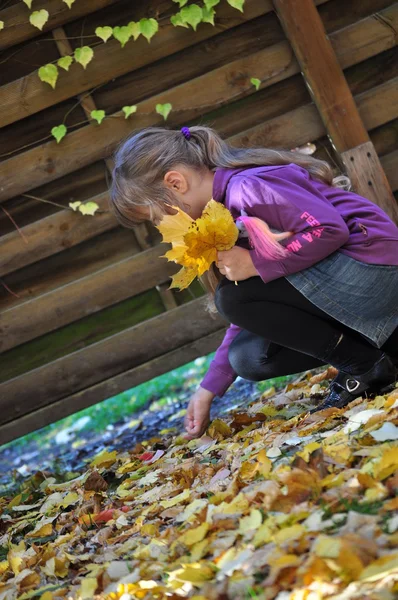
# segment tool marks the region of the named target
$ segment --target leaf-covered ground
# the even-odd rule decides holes
[[[170,423],[155,437],[117,450],[103,449],[78,473],[55,477],[49,471],[39,471],[25,480],[17,494],[0,496],[0,600],[28,599],[103,598],[107,600],[154,599],[236,600],[248,598],[288,600],[354,599],[363,600],[392,600],[398,596],[398,447],[397,443],[398,389],[370,400],[358,399],[342,410],[330,409],[310,415],[307,410],[321,400],[329,380],[308,377],[289,386],[281,393],[268,392],[245,407],[213,421],[205,437],[187,443]]]

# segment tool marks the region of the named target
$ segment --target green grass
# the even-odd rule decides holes
[[[80,430],[84,432],[103,432],[108,425],[116,423],[128,418],[134,418],[135,414],[140,412],[143,407],[150,403],[152,410],[170,402],[181,392],[181,388],[185,388],[187,391],[195,389],[206,372],[213,357],[213,353],[201,359],[194,361],[119,394],[25,436],[0,447],[0,451],[10,447],[21,451],[30,443],[36,443],[41,447],[50,443],[58,433],[73,426],[81,417],[89,417],[90,421]],[[278,377],[257,384],[258,390],[261,393],[273,386],[279,388],[287,384],[291,377]],[[192,376],[188,376],[189,371],[192,371]]]
[[[1,446],[0,450],[11,447],[21,449],[31,442],[36,442],[42,445],[50,441],[61,431],[70,427],[80,418],[88,416],[90,420],[82,430],[100,432],[105,430],[107,425],[116,423],[125,418],[132,417],[151,401],[155,401],[160,406],[171,401],[173,395],[179,390],[186,380],[187,373],[191,370],[195,371],[194,377],[198,383],[205,373],[215,353],[204,358],[200,365],[192,362],[126,391],[65,418],[30,434]]]

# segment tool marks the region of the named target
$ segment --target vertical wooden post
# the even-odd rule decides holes
[[[313,0],[273,0],[274,7],[294,51],[309,91],[318,109],[332,143],[341,157],[356,192],[378,204],[398,224],[398,207],[376,152],[363,123],[352,95]]]

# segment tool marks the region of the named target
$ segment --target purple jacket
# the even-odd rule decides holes
[[[382,209],[369,200],[354,193],[333,187],[311,178],[307,170],[293,163],[288,165],[234,169],[216,168],[213,186],[213,198],[225,204],[235,219],[240,216],[242,211],[248,215],[258,217],[267,222],[271,229],[295,233],[282,243],[290,251],[288,256],[277,261],[259,257],[254,250],[250,250],[254,266],[265,283],[308,268],[337,250],[363,263],[386,265],[398,265],[398,228]],[[228,360],[229,345],[240,331],[239,327],[231,324],[200,386],[221,397],[237,377]],[[244,240],[239,240],[238,245],[244,245]]]

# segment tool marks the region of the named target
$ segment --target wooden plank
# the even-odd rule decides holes
[[[22,228],[23,234],[28,241],[27,245],[17,231],[7,234],[1,238],[0,271],[0,276],[64,250],[116,227],[117,223],[116,219],[109,209],[108,204],[108,192],[90,199],[98,204],[100,211],[94,217],[81,215],[70,210],[63,210],[43,219],[37,221]]]
[[[141,294],[129,298],[53,331],[41,336],[1,354],[2,359],[0,365],[0,383],[5,382],[23,375],[27,372],[41,367],[106,339],[165,312],[160,296],[154,288]]]
[[[260,3],[256,0],[246,0],[244,15],[227,4],[221,4],[217,11],[218,19],[215,26],[202,23],[193,36],[191,30],[181,27],[174,27],[170,22],[164,25],[149,43],[141,35],[135,42],[130,41],[123,49],[117,40],[111,40],[96,47],[94,59],[85,71],[79,64],[74,63],[69,70],[60,77],[54,90],[47,84],[40,81],[36,71],[21,79],[1,87],[1,98],[2,110],[0,114],[0,128],[92,88],[179,51],[204,40],[210,39],[224,31],[272,10],[272,2],[265,0]],[[21,88],[25,92],[21,98]]]
[[[69,213],[68,203],[72,201],[79,201],[84,202],[93,197],[107,192],[109,186],[106,180],[106,168],[103,161],[97,161],[79,170],[55,180],[35,189],[32,195],[63,205]],[[7,203],[7,209],[21,228],[59,212],[59,207],[23,196],[17,196]],[[15,226],[0,208],[0,229],[2,236],[16,231]]]
[[[117,225],[112,213],[99,215],[94,218],[84,218],[68,210],[47,217],[45,221],[27,226],[23,231],[29,240],[29,246],[25,245],[16,231],[2,238],[4,253],[0,259],[0,274],[20,268],[33,260],[37,260],[94,236]],[[237,144],[242,136],[242,143],[249,143],[248,134],[253,143],[266,143],[270,145],[292,147],[306,141],[314,141],[323,135],[324,127],[314,106],[306,105],[270,120],[251,130],[246,130],[228,139]],[[369,129],[373,129],[394,118],[397,111],[397,88],[396,81],[392,80],[360,95],[357,100],[361,114]],[[100,205],[102,210],[107,210],[106,193],[92,199]],[[267,132],[267,139],[263,136]],[[231,120],[230,114],[227,120]]]
[[[197,339],[174,350],[152,360],[92,386],[65,398],[52,403],[39,409],[24,415],[0,427],[0,445],[38,429],[81,410],[149,380],[216,350],[221,343],[225,333],[225,327],[213,333]]]
[[[237,146],[262,146],[295,147],[320,138],[327,132],[316,107],[312,104],[308,104],[242,132],[229,138],[229,142]],[[398,77],[359,95],[355,99],[362,118],[367,128],[377,127],[393,119],[396,114],[396,105],[398,98]],[[383,104],[383,111],[377,110]],[[294,129],[294,136],[291,134]]]
[[[52,291],[57,288],[67,285],[73,281],[89,275],[121,260],[128,258],[140,251],[138,247],[132,230],[119,226],[114,229],[103,233],[97,236],[94,242],[90,239],[18,270],[7,275],[1,279],[15,294],[8,292],[4,287],[0,285],[0,310],[6,310],[20,304]]]
[[[326,128],[332,138],[337,151],[341,152],[361,144],[369,140],[366,129],[360,117],[350,90],[337,59],[330,41],[327,36],[318,12],[312,0],[301,0],[299,4],[293,0],[274,0],[274,5],[283,27],[299,62],[308,88],[317,106]]]
[[[204,310],[204,299],[197,299],[87,347],[6,382],[0,385],[1,411],[0,424],[11,421],[21,415],[34,410],[133,368],[220,329],[225,324],[219,315],[212,316]]]
[[[168,248],[162,244],[116,263],[110,266],[48,293],[0,313],[0,352],[4,352],[14,347],[94,313],[166,282],[179,269],[176,265],[160,259]],[[165,308],[176,308],[176,304]]]
[[[380,160],[374,148],[373,143],[370,141],[340,154],[345,166],[347,174],[351,180],[353,188],[356,192],[369,199],[379,206],[398,224],[398,205],[393,197],[387,177],[383,170]]]
[[[398,171],[397,167],[398,163],[398,150],[396,150],[380,158],[383,168],[389,181],[390,186],[394,192],[398,191]]]
[[[58,145],[53,141],[14,157],[0,164],[0,202],[50,181],[107,156],[121,139],[127,135],[132,128],[163,124],[163,120],[155,114],[154,108],[157,102],[171,101],[175,107],[186,106],[186,97],[195,98],[195,105],[200,104],[198,97],[212,109],[230,102],[237,92],[242,97],[252,93],[252,87],[248,82],[254,67],[263,79],[270,77],[269,81],[263,84],[263,88],[298,72],[298,68],[286,44],[281,43],[250,56],[232,62],[227,65],[142,102],[138,106],[138,110],[133,120],[126,121],[123,117],[106,120],[100,127],[89,125],[70,134]],[[193,109],[192,111],[184,111],[183,120],[172,112],[169,118],[171,125],[177,126],[194,119],[205,112]],[[383,47],[392,41],[390,37],[379,25],[379,21],[371,20],[375,28],[374,34],[380,35],[380,43]],[[369,57],[367,46],[358,37],[355,42],[362,47],[361,60]],[[353,64],[344,45],[344,66]],[[398,19],[398,3],[393,12],[387,13]],[[236,72],[247,73],[243,80],[236,78]],[[242,92],[242,81],[248,85],[247,92]],[[359,48],[353,47],[352,50],[359,59]],[[151,115],[139,114],[152,111]]]
[[[393,219],[398,220],[397,206],[391,190],[356,104],[330,41],[327,37],[321,18],[312,0],[301,0],[299,4],[294,0],[274,0],[274,5],[301,67],[308,88],[316,104],[326,128],[337,151],[340,152],[347,171],[348,176],[352,176],[356,191],[380,205]],[[371,172],[371,178],[361,166],[365,167],[366,163]],[[352,152],[347,157],[347,151],[357,148],[357,156]],[[373,185],[377,186],[373,191]]]
[[[342,0],[334,0],[318,9],[326,30],[328,34],[332,31],[346,27],[346,26],[364,19],[381,11],[390,6],[396,0],[349,0],[349,2]]]
[[[52,33],[61,56],[66,56],[72,53],[72,47],[62,27],[52,30]],[[91,113],[98,109],[91,94],[80,94],[78,98],[88,120],[92,120]],[[148,234],[148,230],[146,224],[142,223],[135,228],[135,235],[138,243],[142,250],[148,249],[151,245],[147,242]],[[159,292],[164,302],[166,310],[168,306],[175,308],[177,306],[171,291],[162,288]],[[105,163],[109,173],[111,174],[113,169],[113,162],[112,158],[105,158]]]
[[[110,230],[118,225],[112,214],[98,215],[94,218],[84,218],[69,211],[63,211],[23,228],[23,232],[29,240],[29,245],[25,245],[17,231],[2,237],[2,253],[0,257],[0,274],[4,274],[15,270],[94,237],[103,231]],[[325,127],[314,105],[308,104],[227,138],[232,145],[253,146],[266,145],[284,147],[295,147],[310,141],[315,141],[325,135]],[[393,119],[397,112],[397,81],[393,80],[359,95],[356,99],[362,117],[368,129],[376,128]],[[92,198],[105,210],[107,206],[106,194]]]
[[[4,26],[0,38],[0,49],[4,49],[41,35],[40,31],[29,23],[29,16],[30,12],[25,4],[19,3],[0,11],[0,20],[4,21]],[[47,31],[64,24],[82,17],[93,12],[110,5],[114,4],[119,0],[95,0],[95,7],[92,0],[80,0],[74,3],[70,10],[62,0],[41,0],[39,9],[46,9],[49,13],[49,19],[43,28],[43,32]],[[32,6],[32,11],[37,9]]]
[[[396,46],[396,36],[395,32],[398,28],[398,3],[394,2],[391,6],[340,30],[334,32],[329,38],[340,65],[343,69]]]

